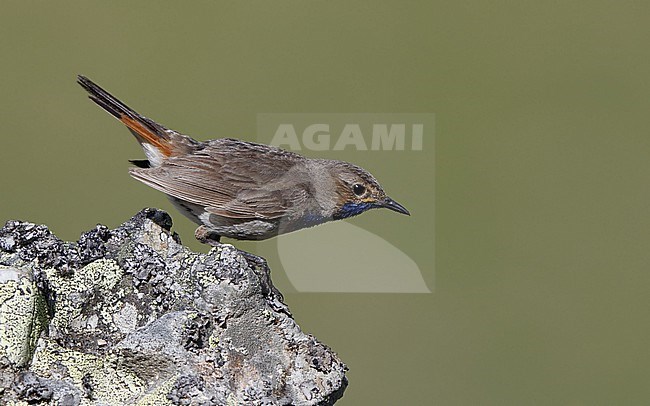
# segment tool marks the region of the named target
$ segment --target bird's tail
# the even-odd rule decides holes
[[[89,98],[109,113],[126,125],[142,146],[151,164],[156,167],[164,158],[184,152],[196,141],[169,129],[137,113],[91,80],[84,76],[78,74],[77,81],[89,94]]]

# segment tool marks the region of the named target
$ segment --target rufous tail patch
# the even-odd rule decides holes
[[[121,115],[120,119],[127,127],[139,135],[146,142],[154,146],[164,155],[168,157],[172,155],[172,149],[170,145],[164,140],[150,130],[143,126],[140,122],[125,115]]]

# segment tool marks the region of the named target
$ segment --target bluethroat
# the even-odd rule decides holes
[[[195,236],[202,242],[217,246],[221,236],[241,240],[263,240],[274,236],[331,221],[352,217],[374,208],[387,208],[406,215],[410,214],[407,209],[389,197],[374,177],[361,167],[342,161],[310,158],[272,146],[226,138],[210,140],[202,142],[165,127],[139,114],[86,77],[79,75],[78,82],[89,94],[89,98],[124,124],[142,146],[147,159],[130,161],[136,166],[129,169],[130,176],[166,194],[174,205],[186,216],[199,225]]]

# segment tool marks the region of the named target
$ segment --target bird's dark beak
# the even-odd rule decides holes
[[[378,202],[378,206],[392,210],[402,214],[409,215],[410,217],[410,212],[404,207],[389,197],[387,197],[382,201]]]

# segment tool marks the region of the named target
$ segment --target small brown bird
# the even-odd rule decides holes
[[[200,142],[163,126],[137,113],[87,78],[79,74],[78,82],[89,94],[90,99],[127,126],[143,148],[147,159],[130,161],[136,166],[128,171],[132,177],[166,194],[177,208],[199,226],[196,231],[197,240],[216,246],[221,236],[242,240],[262,240],[281,234],[335,220],[351,217],[373,208],[387,208],[409,216],[408,210],[387,196],[373,176],[361,167],[342,161],[308,158],[276,147],[227,138]]]

